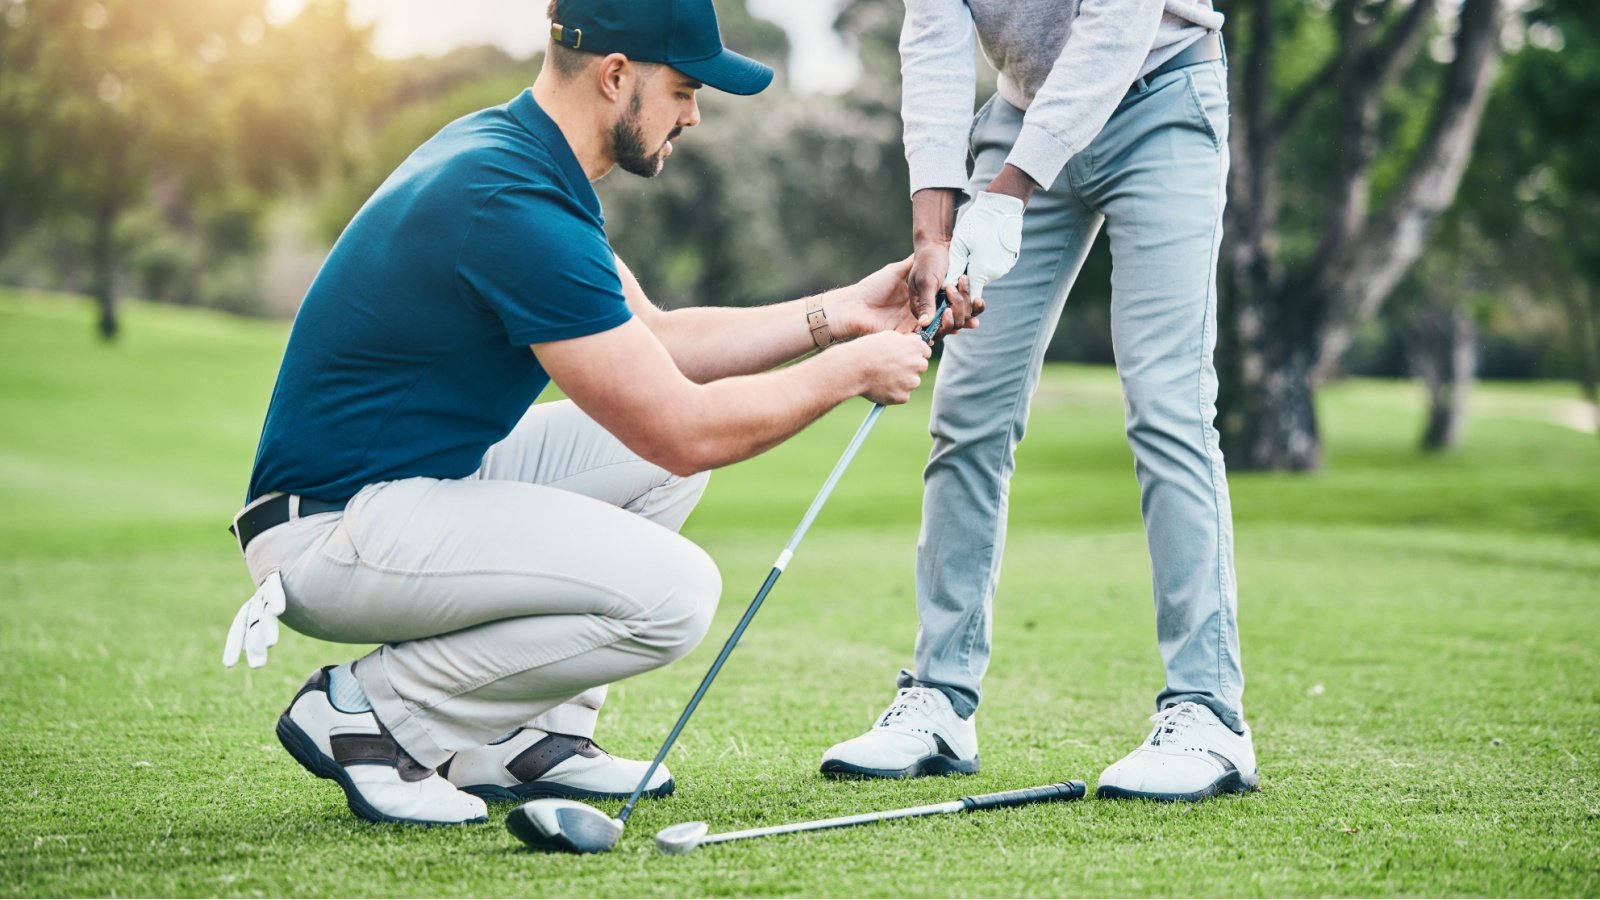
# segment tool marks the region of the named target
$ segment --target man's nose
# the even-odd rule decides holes
[[[698,106],[697,100],[691,100],[686,115],[680,116],[679,123],[680,127],[686,128],[695,126],[702,120]]]

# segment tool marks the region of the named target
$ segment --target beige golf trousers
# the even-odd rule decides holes
[[[274,568],[280,571],[288,603],[281,620],[298,632],[328,641],[384,644],[358,661],[353,668],[379,719],[418,762],[436,768],[457,751],[481,746],[521,725],[590,737],[608,683],[665,665],[687,653],[703,638],[720,595],[720,574],[701,548],[676,533],[704,491],[707,473],[681,478],[639,458],[570,402],[533,406],[508,438],[491,448],[478,472],[462,480],[414,478],[368,485],[342,511],[309,516],[269,529],[249,544],[245,561],[258,585]]]

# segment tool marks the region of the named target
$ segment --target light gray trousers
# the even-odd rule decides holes
[[[949,340],[937,375],[931,425],[934,445],[925,476],[923,522],[917,556],[918,635],[914,669],[901,679],[941,688],[964,717],[976,709],[990,656],[991,606],[1000,574],[1009,484],[1048,342],[1092,242],[1104,221],[1113,258],[1111,329],[1151,559],[1158,642],[1167,677],[1157,707],[1189,700],[1210,706],[1235,731],[1244,728],[1229,494],[1215,427],[1216,269],[1228,165],[1226,73],[1220,61],[1168,72],[1127,95],[1100,135],[1072,160],[1053,185],[1036,193],[1026,209],[1020,260],[1012,271],[988,287],[982,328]],[[999,171],[1022,126],[1023,112],[995,96],[975,119],[971,145],[976,161],[968,193],[976,195]]]
[[[280,569],[288,603],[282,622],[307,635],[336,642],[385,644],[358,661],[354,670],[379,719],[421,764],[435,768],[457,751],[479,747],[521,725],[590,737],[608,683],[664,665],[690,651],[703,638],[721,593],[720,574],[707,554],[676,532],[704,492],[706,473],[683,479],[641,459],[568,401],[533,406],[510,436],[490,450],[477,474],[462,480],[415,478],[369,485],[342,512],[310,516],[267,530],[250,544],[245,559],[257,584],[273,569]]]

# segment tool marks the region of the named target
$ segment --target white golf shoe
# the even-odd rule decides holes
[[[1198,801],[1222,793],[1242,793],[1258,789],[1259,779],[1250,731],[1238,735],[1222,723],[1211,709],[1201,704],[1188,701],[1163,710],[1150,717],[1156,726],[1142,745],[1104,770],[1098,782],[1098,798],[1139,798],[1163,801]]]
[[[931,775],[976,773],[980,768],[974,719],[957,716],[945,694],[936,688],[908,687],[899,690],[896,699],[865,734],[832,747],[822,756],[821,773],[836,778],[903,778]]]
[[[329,694],[329,667],[314,672],[277,722],[277,736],[292,756],[312,774],[336,781],[345,792],[350,810],[368,821],[434,825],[488,822],[484,801],[461,791],[405,752],[371,711],[349,713],[336,707]]]
[[[487,746],[458,753],[439,771],[461,790],[487,800],[526,800],[539,798],[600,799],[626,799],[634,792],[650,763],[614,757],[587,738],[523,728]],[[665,765],[656,768],[642,797],[665,797],[673,792],[675,785]]]

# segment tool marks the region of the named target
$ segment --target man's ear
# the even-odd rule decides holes
[[[619,53],[613,53],[600,58],[596,68],[597,88],[606,99],[616,101],[626,96],[625,86],[628,79],[635,76],[635,69],[626,55]]]

